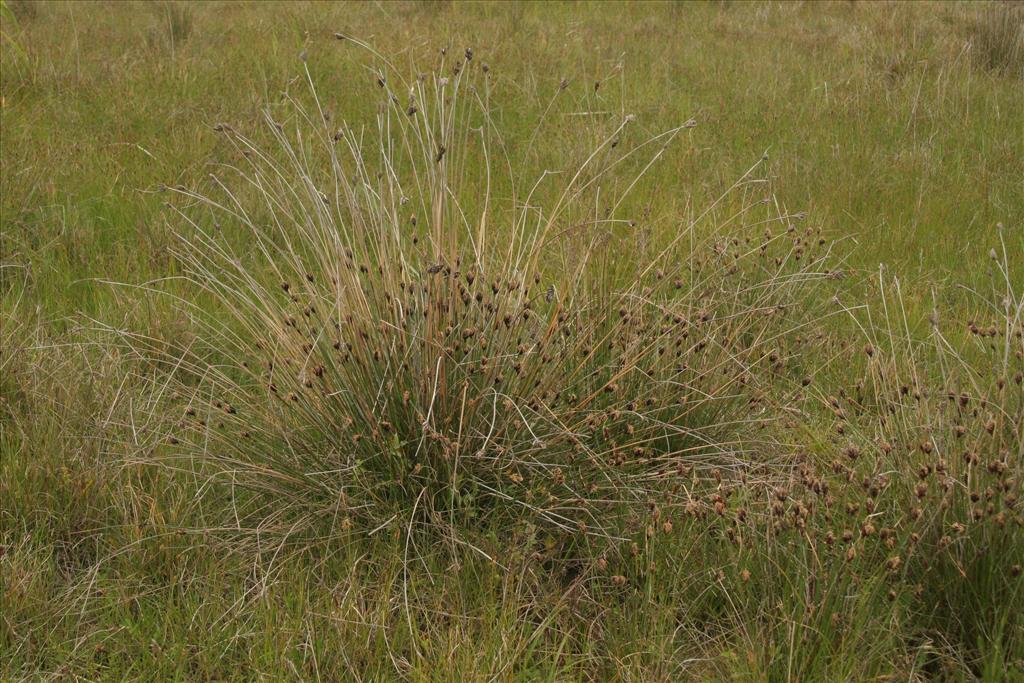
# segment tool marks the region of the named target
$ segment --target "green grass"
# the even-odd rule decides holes
[[[23,0],[2,5],[0,140],[0,680],[72,675],[85,679],[560,680],[1011,680],[1024,676],[1024,624],[1018,615],[1024,545],[1018,496],[1024,455],[1020,302],[1024,281],[1024,85],[1019,6],[996,4],[672,3],[473,4],[457,2],[326,4],[47,3]],[[183,222],[164,202],[184,207],[165,186],[199,187],[238,157],[220,122],[273,149],[262,111],[297,129],[287,95],[307,99],[306,67],[333,122],[373,135],[380,99],[375,59],[336,31],[368,42],[410,79],[474,48],[474,70],[487,63],[487,107],[515,173],[517,198],[544,170],[574,168],[626,114],[636,115],[618,151],[694,119],[616,210],[611,246],[595,276],[607,287],[627,279],[768,153],[746,183],[718,204],[696,236],[763,197],[774,197],[766,215],[807,214],[797,225],[827,237],[833,278],[800,294],[809,327],[781,336],[746,393],[774,414],[765,432],[741,437],[764,446],[752,484],[694,473],[691,492],[700,508],[629,511],[620,545],[570,538],[526,517],[516,524],[493,514],[460,531],[483,553],[455,547],[448,536],[391,525],[323,539],[321,527],[292,525],[285,499],[235,497],[207,481],[204,466],[165,468],[167,445],[147,437],[140,415],[175,423],[181,404],[154,400],[153,387],[190,387],[147,355],[96,333],[97,326],[146,331],[164,350],[196,339],[197,330],[175,305],[108,282],[143,283],[181,275],[186,266],[172,251]],[[481,159],[466,151],[469,163],[455,180],[468,214],[483,212]],[[642,163],[603,180],[603,198],[620,195]],[[223,320],[222,300],[204,294],[194,299],[209,317]],[[226,220],[222,237],[245,250],[248,234]],[[495,175],[495,206],[514,195],[510,180]],[[726,234],[761,236],[747,213]],[[550,210],[560,175],[533,198]],[[237,506],[261,532],[230,528]],[[968,334],[969,323],[1001,326],[995,338]],[[569,215],[592,215],[601,198],[590,197]],[[724,486],[729,512],[713,510]],[[781,222],[773,227],[780,244],[790,239]],[[861,449],[855,462],[842,454],[850,443]],[[544,273],[560,271],[556,254]]]

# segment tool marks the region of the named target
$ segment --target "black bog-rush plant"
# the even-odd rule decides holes
[[[242,528],[306,530],[324,537],[424,527],[456,539],[492,525],[527,521],[578,539],[621,538],[650,506],[690,505],[693,482],[779,463],[758,439],[771,413],[759,387],[775,371],[779,336],[801,323],[800,291],[821,278],[826,241],[767,200],[750,173],[700,215],[658,215],[633,199],[678,135],[693,123],[627,145],[631,116],[613,120],[579,116],[556,134],[591,140],[590,153],[523,177],[545,159],[545,127],[557,119],[550,105],[525,151],[505,149],[493,106],[495,74],[467,52],[410,81],[378,55],[363,96],[379,100],[375,130],[333,121],[325,99],[313,89],[267,118],[275,144],[261,145],[226,123],[215,126],[236,161],[220,166],[203,189],[168,188],[180,239],[177,250],[186,285],[170,298],[189,330],[170,338],[124,331],[121,339],[147,364],[152,391],[137,412],[132,433],[149,460],[186,469],[202,487],[229,496],[230,524]],[[571,96],[555,83],[554,98]]]

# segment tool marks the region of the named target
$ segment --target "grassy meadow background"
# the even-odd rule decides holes
[[[305,88],[305,67],[334,119],[370,125],[378,110],[371,59],[337,32],[363,40],[410,74],[438,68],[442,48],[487,64],[494,120],[526,179],[581,153],[578,115],[636,116],[637,139],[695,120],[636,187],[623,211],[653,216],[660,230],[700,213],[766,155],[748,192],[772,195],[779,213],[794,214],[834,243],[832,293],[858,311],[901,306],[907,336],[927,334],[937,315],[948,329],[946,353],[974,369],[978,387],[999,376],[1006,442],[977,442],[1009,467],[1007,495],[1019,488],[1021,461],[1020,321],[1001,297],[1019,302],[1024,283],[1024,9],[1013,3],[255,3],[58,3],[6,0],[3,4],[0,209],[0,569],[0,679],[282,680],[689,680],[1021,680],[1024,676],[1024,627],[1010,606],[1022,604],[1020,512],[973,566],[927,582],[923,609],[866,579],[845,599],[808,608],[806,554],[722,555],[713,544],[667,541],[649,559],[680,569],[644,573],[632,589],[583,600],[510,538],[494,537],[494,548],[508,555],[511,572],[472,557],[409,571],[402,534],[378,534],[348,544],[272,554],[226,552],[204,527],[194,482],[117,459],[125,426],[112,415],[133,389],[119,374],[119,358],[81,336],[92,320],[116,326],[142,320],[169,337],[177,334],[173,313],[108,282],[141,283],[181,273],[164,186],[194,186],[232,152],[214,126],[223,122],[267,143],[261,112],[283,110],[283,93]],[[836,348],[862,348],[864,328],[841,315],[816,327],[824,351],[806,352],[822,378],[850,389],[864,370],[863,353],[850,361]],[[906,430],[953,428],[941,411],[950,368],[911,349],[906,371],[941,396],[930,418],[905,417]],[[822,416],[811,410],[805,439],[813,453],[834,447],[830,388],[821,388]],[[984,327],[1001,315],[1007,320],[1003,366],[996,370],[968,324]],[[764,582],[710,595],[743,568]],[[537,144],[531,133],[542,116],[554,131]],[[420,611],[407,610],[410,591]]]

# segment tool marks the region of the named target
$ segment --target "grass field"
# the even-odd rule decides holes
[[[0,66],[0,680],[793,680],[1024,680],[1024,512],[1019,505],[1024,449],[1024,10],[1019,3],[61,3],[3,0]]]

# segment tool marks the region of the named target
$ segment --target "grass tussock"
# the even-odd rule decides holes
[[[164,0],[152,4],[150,8],[155,20],[155,25],[147,36],[147,41],[151,48],[166,47],[173,55],[176,51],[191,35],[193,28],[193,12],[187,3],[174,0]]]
[[[778,464],[762,447],[759,429],[771,418],[762,403],[763,376],[773,373],[776,340],[795,324],[798,295],[827,276],[820,268],[829,243],[793,216],[779,215],[759,196],[741,207],[739,215],[764,227],[755,238],[730,235],[728,223],[704,228],[715,207],[669,232],[653,258],[639,262],[622,253],[651,217],[620,218],[617,210],[675,137],[693,124],[619,146],[634,117],[596,124],[584,136],[597,142],[581,161],[539,179],[523,178],[510,162],[488,105],[489,73],[466,49],[438,70],[405,83],[397,71],[382,66],[370,82],[380,105],[375,135],[329,118],[315,94],[307,107],[293,100],[285,121],[268,118],[280,149],[262,149],[227,123],[217,125],[237,160],[211,176],[206,192],[170,187],[185,223],[178,252],[190,291],[176,291],[177,315],[197,323],[173,344],[142,334],[123,338],[137,355],[162,370],[152,378],[154,397],[134,419],[145,425],[146,449],[169,443],[169,461],[188,463],[232,490],[254,491],[245,524],[262,532],[308,528],[330,536],[424,526],[458,537],[475,528],[504,529],[525,521],[542,523],[570,537],[623,540],[649,509],[677,510],[694,503],[683,482],[740,475]],[[491,195],[492,177],[502,173],[511,196]],[[243,236],[233,244],[217,233],[237,226]],[[530,140],[547,145],[542,120]],[[211,316],[192,306],[202,297]]]
[[[1024,4],[1017,2],[1000,1],[987,4],[974,23],[971,46],[973,55],[980,65],[994,72],[1006,74],[1024,80]]]

